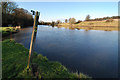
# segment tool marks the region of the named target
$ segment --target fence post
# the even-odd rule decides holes
[[[32,62],[32,57],[34,46],[35,40],[36,38],[37,28],[39,16],[39,14],[40,14],[37,10],[35,16],[34,21],[32,33],[30,46],[29,55],[27,68],[29,71],[30,67],[30,63]],[[33,14],[35,13],[34,11]]]

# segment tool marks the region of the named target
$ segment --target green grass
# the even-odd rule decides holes
[[[95,27],[100,26],[104,26],[102,27],[111,26],[116,26],[117,28],[118,24],[118,21],[109,22],[103,21],[86,21],[82,22],[76,25],[81,26],[97,26]]]
[[[11,34],[9,33],[13,33],[17,32],[17,29],[12,27],[0,27],[0,34],[1,32],[3,37],[6,36]]]
[[[29,73],[27,73],[27,65],[29,50],[27,49],[22,45],[17,43],[13,40],[3,40],[5,41],[1,41],[2,45],[2,77],[5,78],[34,78],[33,74],[32,76],[31,69]],[[87,78],[87,80],[92,78],[90,78],[90,77],[81,73],[80,74],[76,73],[73,73],[69,72],[67,68],[62,65],[62,64],[58,62],[50,61],[44,56],[43,56],[40,54],[35,53],[33,54],[33,58],[32,62],[38,65],[38,74],[39,76],[37,77],[46,79],[51,78],[64,78],[75,79],[79,78],[83,79]]]

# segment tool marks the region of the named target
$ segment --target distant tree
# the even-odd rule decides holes
[[[13,13],[13,10],[17,8],[19,6],[14,2],[9,1],[11,0],[5,0],[7,1],[2,0],[0,4],[2,8],[2,13],[7,14]]]
[[[2,26],[9,26],[7,25],[13,23],[11,22],[13,18],[13,16],[11,15],[14,11],[14,9],[16,9],[18,5],[14,2],[9,1],[11,0],[5,0],[7,1],[2,0],[0,3],[0,7],[2,8]]]
[[[69,20],[65,19],[65,23],[69,22],[67,21]]]
[[[55,22],[53,21],[52,20],[51,26],[54,27],[55,26]]]
[[[44,21],[40,21],[39,24],[42,25],[44,24]]]
[[[90,19],[90,15],[87,15],[85,19],[85,21],[89,21]]]
[[[62,21],[58,20],[57,19],[56,24],[60,24],[61,22]]]
[[[69,18],[69,21],[70,27],[68,28],[73,29],[75,27],[71,24],[75,24],[76,23],[76,19],[74,18]]]
[[[31,14],[32,13],[30,13],[26,10],[22,8],[17,8],[18,6],[16,3],[9,0],[2,0],[0,4],[0,8],[2,8],[2,26],[8,26],[10,24],[12,26],[17,26],[17,25],[26,27],[27,26],[31,26],[33,23],[33,18]]]
[[[69,24],[71,19],[72,18],[69,18]]]
[[[76,19],[74,18],[70,18],[69,21],[70,24],[74,24],[76,21]]]
[[[26,10],[22,8],[16,8],[15,10],[14,8],[14,13],[12,14],[14,17],[13,22],[14,20],[13,24],[15,25],[19,25],[24,27],[29,26],[33,24],[33,16],[30,14],[32,13],[30,13]]]
[[[89,19],[89,21],[97,21],[108,20],[109,22],[109,19],[120,19],[120,16],[116,16],[108,17],[109,16],[101,18]]]

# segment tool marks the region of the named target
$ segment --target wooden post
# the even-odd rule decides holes
[[[37,10],[36,13],[34,20],[33,29],[32,33],[30,46],[29,55],[27,69],[31,68],[30,67],[30,63],[32,62],[32,57],[34,46],[35,40],[36,38],[37,28],[39,16],[39,12]],[[34,12],[33,13],[34,15]]]

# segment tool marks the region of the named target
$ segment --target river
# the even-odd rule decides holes
[[[72,72],[81,72],[95,78],[114,78],[118,76],[117,73],[118,75],[118,31],[107,31],[93,30],[89,30],[87,31],[82,29],[80,30],[73,30],[62,28],[60,28],[48,26],[39,25],[41,26],[38,26],[38,30],[35,44],[34,49],[36,52],[45,56],[47,56],[48,59],[52,61],[58,61],[62,63],[65,66]],[[31,38],[32,31],[32,27],[28,27],[30,28],[25,28],[23,29],[18,33],[12,35],[13,39],[15,39],[15,41],[22,44],[27,48],[29,49]]]

